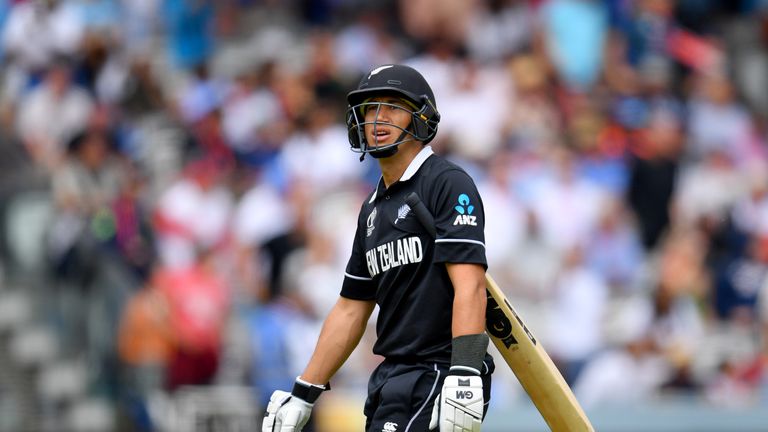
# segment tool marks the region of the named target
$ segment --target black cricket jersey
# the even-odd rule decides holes
[[[374,353],[394,359],[449,361],[452,336],[451,325],[454,291],[444,263],[474,263],[487,267],[484,240],[484,212],[482,202],[472,179],[463,169],[439,156],[434,154],[431,147],[425,146],[406,169],[400,180],[386,188],[382,180],[361,207],[352,252],[346,270],[341,296],[359,300],[375,300],[380,308],[377,323],[377,340],[373,349]],[[434,241],[405,202],[406,197],[414,190],[434,217],[437,235]]]

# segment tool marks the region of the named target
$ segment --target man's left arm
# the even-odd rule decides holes
[[[483,385],[481,375],[483,368],[483,362],[488,344],[488,336],[484,333],[485,313],[487,300],[485,288],[484,267],[480,265],[461,263],[457,264],[447,263],[447,269],[454,288],[452,331],[453,337],[451,367],[448,375],[445,380],[440,394],[435,402],[429,430],[450,431],[479,432],[483,417],[484,406]]]
[[[436,235],[435,244],[435,262],[444,262],[454,290],[454,299],[452,308],[452,354],[450,371],[444,382],[440,395],[435,402],[429,430],[452,431],[479,432],[484,412],[483,364],[489,340],[484,331],[486,306],[485,271],[487,266],[484,237],[485,216],[482,201],[472,179],[462,170],[447,170],[439,176],[433,184],[434,188],[427,201],[434,218]]]
[[[478,264],[456,263],[446,263],[448,273],[454,288],[453,316],[452,325],[452,334],[454,338],[461,336],[483,333],[485,328],[485,314],[487,300],[485,282],[485,268]]]

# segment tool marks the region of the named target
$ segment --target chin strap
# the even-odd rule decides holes
[[[392,156],[397,153],[399,145],[409,141],[413,141],[413,138],[405,139],[405,137],[410,133],[406,130],[403,130],[396,140],[396,142],[400,142],[396,145],[382,150],[374,150],[366,152],[363,152],[360,158],[361,163],[364,159],[364,158],[367,153],[376,159],[388,157]]]
[[[386,149],[368,152],[373,157],[377,159],[384,158],[392,156],[397,153],[398,149],[399,143],[398,146],[394,146]]]

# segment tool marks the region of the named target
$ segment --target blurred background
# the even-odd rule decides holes
[[[349,152],[344,122],[345,95],[373,65],[401,61],[420,69],[434,89],[442,120],[433,148],[471,172],[484,198],[489,269],[562,371],[599,431],[768,431],[768,0],[0,0],[0,431],[255,431],[272,389],[288,389],[309,358],[323,318],[338,297],[360,203],[378,181],[377,165]],[[380,360],[371,354],[373,327],[317,405],[311,431],[360,432],[367,375]],[[547,428],[512,374],[499,359],[485,432],[540,431]]]

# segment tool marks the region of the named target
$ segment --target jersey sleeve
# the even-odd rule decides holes
[[[351,255],[346,268],[340,296],[356,300],[371,300],[375,299],[376,287],[367,267],[365,253],[361,233],[361,225],[359,221],[355,235]]]
[[[470,263],[479,264],[487,268],[485,249],[484,232],[485,218],[483,205],[476,187],[470,176],[462,170],[454,169],[442,173],[436,180],[434,192],[432,196],[431,205],[435,221],[436,231],[434,262],[459,263]]]

